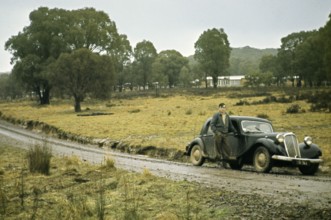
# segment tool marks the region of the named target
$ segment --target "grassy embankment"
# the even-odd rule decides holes
[[[227,103],[230,114],[252,116],[263,115],[272,121],[276,131],[293,131],[301,142],[306,134],[312,136],[314,141],[322,148],[325,165],[331,166],[331,114],[323,112],[310,112],[310,104],[305,100],[300,100],[287,103],[274,102],[256,105],[236,105],[241,100],[250,103],[263,100],[269,95],[286,98],[299,93],[314,93],[316,90],[262,91],[257,91],[246,89],[236,89],[216,92],[212,91],[208,94],[194,95],[190,93],[173,95],[165,97],[156,97],[115,98],[107,102],[87,101],[83,103],[84,113],[101,112],[113,114],[85,117],[78,117],[74,111],[72,102],[51,100],[52,105],[41,107],[31,101],[0,103],[0,110],[3,116],[24,120],[32,120],[46,123],[67,132],[81,136],[102,139],[117,140],[131,146],[155,146],[160,149],[167,149],[171,148],[184,151],[186,143],[198,134],[204,121],[217,111],[217,105],[221,102]],[[301,113],[289,114],[285,111],[294,104],[298,104],[301,108]]]

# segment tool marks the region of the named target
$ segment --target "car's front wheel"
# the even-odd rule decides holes
[[[200,146],[198,145],[194,145],[191,150],[190,157],[190,159],[193,165],[197,166],[201,166],[204,163],[205,159],[202,154],[202,150]]]
[[[300,171],[303,175],[313,175],[318,171],[319,165],[320,164],[312,164],[308,166],[300,166],[298,167]]]
[[[271,168],[272,170],[272,165],[271,156],[269,151],[266,147],[262,146],[261,146],[257,148],[254,153],[253,164],[257,172],[266,173],[270,172]]]

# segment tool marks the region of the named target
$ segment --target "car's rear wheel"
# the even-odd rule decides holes
[[[200,146],[198,145],[194,145],[191,150],[190,157],[191,163],[196,166],[200,166],[204,163],[205,159],[202,154],[202,150]]]
[[[298,167],[300,171],[303,175],[313,175],[318,171],[319,165],[320,164],[312,164],[308,166],[300,166]]]
[[[272,164],[271,157],[270,153],[266,147],[262,146],[261,146],[257,148],[254,153],[253,164],[257,172],[266,173],[270,172],[270,171],[272,168]]]

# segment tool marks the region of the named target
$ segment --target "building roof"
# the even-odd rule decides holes
[[[238,75],[236,76],[219,76],[218,79],[223,79],[236,80],[240,80],[245,78],[245,76],[243,75]]]

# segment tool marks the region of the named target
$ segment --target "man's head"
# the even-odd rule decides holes
[[[219,106],[219,110],[221,113],[225,113],[226,111],[226,105],[224,103],[220,103]]]

